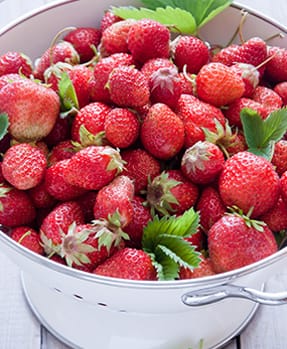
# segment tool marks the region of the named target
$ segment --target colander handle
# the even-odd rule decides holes
[[[226,298],[241,298],[250,300],[257,303],[268,305],[278,305],[287,304],[287,292],[270,293],[249,288],[228,284],[224,284],[226,285],[222,285],[193,291],[187,293],[182,296],[182,301],[185,305],[192,306],[199,306],[211,304],[222,300]]]

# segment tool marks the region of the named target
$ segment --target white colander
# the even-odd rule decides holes
[[[240,269],[230,272],[198,279],[161,282],[142,282],[107,278],[68,268],[31,252],[13,241],[1,228],[0,233],[0,248],[22,269],[22,283],[25,294],[32,309],[40,321],[55,335],[65,343],[75,348],[96,349],[182,349],[197,348],[199,342],[203,339],[204,348],[218,348],[225,344],[247,324],[256,310],[259,303],[272,304],[287,303],[287,293],[264,294],[264,283],[268,278],[286,265],[287,252],[286,248],[261,261]],[[104,11],[111,5],[138,4],[134,1],[120,0],[95,1],[91,0],[69,0],[50,4],[18,19],[4,28],[0,33],[0,55],[10,50],[21,50],[35,60],[45,50],[57,32],[67,26],[97,26]],[[200,34],[202,38],[213,43],[225,45],[236,28],[241,18],[241,5],[234,4],[204,27]],[[270,19],[248,9],[249,14],[244,25],[244,38],[255,36],[267,38],[280,32],[287,33],[287,29]],[[276,37],[271,43],[287,48],[287,39]]]

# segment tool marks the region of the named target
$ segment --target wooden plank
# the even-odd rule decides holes
[[[20,271],[6,256],[0,253],[0,335],[0,348],[7,349],[19,349],[17,348],[33,349],[40,348],[41,339],[40,326],[38,322],[32,314],[24,299],[22,292],[20,280]]]

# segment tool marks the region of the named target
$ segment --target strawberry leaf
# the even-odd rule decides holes
[[[159,7],[165,7],[169,6],[175,8],[179,8],[188,12],[192,14],[195,20],[196,24],[198,28],[205,24],[222,11],[233,2],[229,0],[203,0],[199,1],[189,0],[141,0],[145,7],[154,10]]]
[[[133,19],[138,20],[146,18],[149,18],[169,27],[171,31],[188,34],[194,34],[196,31],[196,23],[194,18],[191,13],[179,8],[175,8],[168,6],[164,8],[160,7],[153,10],[145,8],[137,8],[129,6],[124,7],[113,7],[112,12],[119,17],[126,19],[132,18]]]
[[[0,140],[4,138],[4,137],[7,133],[8,131],[9,121],[7,113],[1,113],[0,116]]]
[[[191,208],[185,212],[182,216],[164,216],[160,218],[156,215],[153,220],[148,223],[144,230],[142,242],[143,250],[151,256],[154,265],[157,271],[157,275],[160,280],[170,280],[177,279],[180,266],[192,269],[198,266],[200,262],[199,254],[191,244],[184,239],[197,231],[199,220],[199,214],[197,213]]]
[[[272,159],[274,148],[274,144],[281,139],[287,130],[287,108],[279,109],[269,114],[267,118],[263,120],[257,112],[253,110],[248,108],[244,108],[240,114],[241,119],[246,142],[248,146],[248,150],[256,155],[262,156],[270,161]]]

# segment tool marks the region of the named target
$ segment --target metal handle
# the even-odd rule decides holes
[[[287,304],[287,292],[270,293],[249,288],[228,284],[207,288],[193,291],[187,293],[182,296],[182,301],[185,305],[192,306],[199,306],[211,304],[222,300],[226,298],[241,298],[250,300],[257,303],[268,305],[278,305]]]

